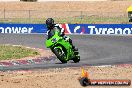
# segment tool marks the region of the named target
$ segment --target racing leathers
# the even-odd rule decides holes
[[[60,30],[60,36],[64,38],[66,42],[67,40],[71,45],[73,50],[77,50],[73,44],[71,38],[70,38],[65,35],[65,31],[63,27],[62,29],[62,26],[59,24],[53,24],[55,25],[51,28],[46,27],[48,28],[47,35],[48,36],[50,36],[50,32],[52,29],[53,31],[55,27]]]

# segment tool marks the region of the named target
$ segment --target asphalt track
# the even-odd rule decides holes
[[[73,43],[79,48],[80,55],[81,57],[81,61],[78,63],[73,63],[73,61],[70,61],[66,64],[61,64],[59,60],[54,60],[38,64],[25,65],[6,67],[1,68],[4,70],[18,70],[23,69],[21,70],[32,69],[36,69],[57,68],[69,67],[78,66],[83,66],[87,65],[91,66],[100,65],[109,65],[129,63],[130,65],[132,62],[132,36],[117,36],[111,35],[113,36],[103,35],[73,35],[69,36],[73,39]],[[21,45],[38,48],[46,49],[45,45],[44,44],[46,36],[47,35],[39,34],[0,34],[0,44],[10,44]]]

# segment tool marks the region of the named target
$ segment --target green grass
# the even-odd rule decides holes
[[[107,24],[112,23],[128,23],[128,18],[126,17],[106,17],[92,16],[85,16],[81,17],[79,16],[75,16],[77,17],[73,17],[59,18],[54,18],[57,24],[58,23],[72,23],[70,24],[83,23],[93,24],[100,23],[109,23]],[[27,18],[17,18],[13,19],[0,19],[0,23],[32,23],[34,24],[39,23],[37,24],[45,23],[46,18],[29,18],[31,19]]]
[[[18,59],[25,57],[39,55],[39,52],[36,51],[32,49],[26,48],[21,46],[17,46],[5,45],[0,45],[0,60],[5,60]]]

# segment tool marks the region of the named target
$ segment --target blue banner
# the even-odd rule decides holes
[[[110,34],[108,35],[113,34],[122,34],[120,35],[132,34],[132,24],[59,24],[65,29],[65,33],[68,34],[74,34],[72,33],[77,34],[108,34],[106,35]],[[45,24],[0,24],[0,33],[26,33],[30,34],[31,33],[46,33],[47,29]]]
[[[47,29],[45,24],[0,24],[0,33],[23,33],[21,34],[28,33],[46,33]]]
[[[77,33],[82,34],[122,34],[120,35],[132,34],[132,24],[69,24],[69,28],[71,33],[76,33],[79,34]]]

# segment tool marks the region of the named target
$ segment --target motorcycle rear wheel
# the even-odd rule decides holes
[[[73,63],[78,63],[80,60],[80,56],[78,51],[74,51],[75,56],[72,60],[75,62]]]
[[[74,63],[78,63],[80,60],[80,56],[76,56],[78,57],[73,58]]]

